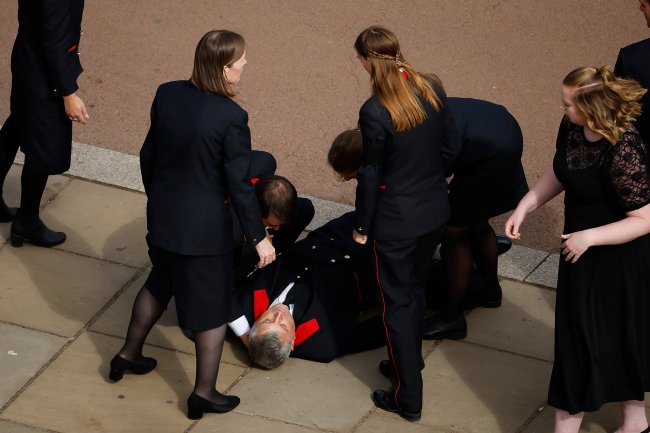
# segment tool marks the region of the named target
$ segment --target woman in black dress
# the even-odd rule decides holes
[[[445,106],[445,96],[438,93],[427,79],[412,68],[403,57],[396,36],[383,27],[371,27],[360,33],[355,43],[357,55],[363,67],[370,75],[373,96],[360,108],[359,122],[363,140],[363,158],[357,174],[357,180],[354,240],[364,245],[371,236],[382,305],[382,317],[386,331],[389,365],[381,371],[388,371],[392,386],[389,390],[376,389],[372,396],[374,404],[383,410],[395,412],[411,422],[420,419],[422,404],[422,377],[420,371],[424,364],[421,354],[421,335],[425,306],[425,287],[429,263],[449,215],[447,188],[444,173],[461,148],[453,122]]]
[[[584,411],[596,411],[606,402],[622,402],[623,424],[616,433],[636,433],[649,431],[644,406],[644,392],[650,391],[650,235],[650,192],[646,147],[631,123],[641,111],[640,99],[646,91],[634,81],[615,77],[610,67],[583,67],[573,71],[563,80],[562,97],[566,116],[560,127],[553,165],[521,201],[505,226],[506,234],[513,239],[520,239],[519,228],[528,214],[564,191],[565,221],[556,297],[555,358],[547,402],[556,409],[556,433],[578,432]]]
[[[198,419],[206,412],[227,412],[238,405],[239,397],[221,395],[215,388],[227,323],[231,317],[229,296],[233,270],[232,254],[233,244],[232,220],[228,207],[234,205],[248,241],[254,244],[260,258],[260,268],[275,260],[274,250],[264,228],[254,189],[248,176],[251,153],[250,132],[247,125],[247,113],[231,98],[235,95],[231,86],[239,81],[246,60],[244,40],[239,34],[224,30],[208,32],[197,45],[192,76],[189,81],[177,81],[164,84],[159,87],[151,109],[151,125],[140,154],[143,182],[147,195],[147,241],[153,268],[135,301],[125,344],[111,362],[110,378],[115,381],[120,380],[126,370],[139,375],[147,373],[155,368],[157,360],[141,355],[145,339],[173,296],[175,300],[180,327],[192,331],[195,337],[196,359],[196,377],[194,390],[188,399],[188,418]]]

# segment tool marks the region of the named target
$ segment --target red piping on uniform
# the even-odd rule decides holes
[[[373,248],[375,256],[376,268],[376,275],[377,281],[380,291],[381,298],[383,307],[382,316],[382,322],[384,326],[387,339],[387,344],[391,357],[393,364],[397,377],[397,386],[394,393],[394,400],[398,408],[399,404],[397,400],[398,393],[401,385],[401,381],[396,360],[393,353],[392,346],[389,336],[388,329],[385,321],[386,305],[384,297],[383,290],[380,280],[379,275],[378,262],[378,258],[376,250],[376,241],[373,241]]]
[[[74,45],[68,49],[68,51],[69,53],[73,51],[77,48],[77,45],[76,44]]]
[[[357,272],[353,272],[358,291],[358,299],[360,305],[363,301],[362,291]]]
[[[381,190],[385,190],[386,188],[386,186],[384,185],[380,185],[378,188]]]
[[[250,179],[251,184],[255,185],[260,179],[259,177],[254,177]]]

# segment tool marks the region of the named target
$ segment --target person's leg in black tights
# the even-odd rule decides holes
[[[216,404],[224,404],[228,403],[228,399],[216,390],[216,382],[218,374],[220,362],[225,339],[227,325],[225,324],[216,328],[195,332],[196,370],[196,374],[194,392],[195,394]]]
[[[125,342],[118,354],[121,357],[130,361],[137,361],[143,357],[142,352],[145,341],[149,333],[164,312],[164,308],[145,286],[143,286],[137,296],[134,303]]]
[[[0,130],[0,220],[7,222],[11,220],[10,210],[7,207],[2,196],[4,183],[7,175],[15,159],[19,146],[19,141],[16,134],[16,129],[10,114]]]
[[[21,178],[21,202],[19,212],[18,211],[19,218],[28,217],[35,217],[39,215],[40,202],[47,182],[48,176],[31,171],[28,167],[23,167]]]
[[[458,319],[463,313],[462,308],[465,297],[470,284],[473,264],[472,250],[470,236],[470,227],[466,226],[447,226],[442,240],[441,251],[442,260],[446,276],[446,291],[447,295],[445,305],[441,313],[441,318],[443,321],[450,322]]]
[[[476,267],[483,280],[484,292],[481,298],[486,301],[496,301],[501,299],[501,290],[499,284],[497,275],[498,265],[498,254],[496,234],[487,220],[475,224],[471,226],[471,247]]]

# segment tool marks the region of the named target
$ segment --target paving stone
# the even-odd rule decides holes
[[[90,328],[95,331],[115,336],[121,339],[125,338],[133,304],[138,292],[145,282],[149,272],[147,271],[130,286],[101,316]],[[190,354],[195,354],[194,343],[184,336],[178,325],[177,316],[174,300],[172,300],[167,310],[152,330],[147,339],[147,343],[154,345],[177,350]],[[244,346],[233,338],[231,341],[226,341],[222,356],[222,361],[237,365],[244,366],[250,365],[249,357]]]
[[[467,316],[468,324],[468,336],[465,341],[500,349],[548,361],[553,361],[554,335],[554,320],[555,292],[550,290],[536,287],[518,282],[503,280],[501,284],[503,291],[503,302],[501,307],[497,309],[476,308]]]
[[[514,432],[521,426],[546,398],[548,382],[552,364],[466,343],[455,342],[446,340],[426,360],[426,366],[423,371],[424,387],[424,403],[421,424],[444,431],[477,432],[485,433],[496,432]],[[397,414],[386,415],[398,419]]]
[[[581,433],[606,433],[615,431],[620,425],[622,419],[620,411],[620,405],[613,403],[605,405],[598,411],[585,414],[580,430]],[[545,406],[543,411],[521,433],[547,433],[553,431],[555,409],[549,406]]]
[[[539,267],[528,276],[524,281],[548,287],[557,288],[557,280],[560,255],[558,254],[551,254],[541,263]]]
[[[111,383],[106,379],[110,362],[120,341],[114,338],[90,332],[82,335],[53,362],[43,374],[17,399],[7,408],[2,417],[9,420],[66,433],[81,433],[109,431],[113,433],[152,432],[184,432],[192,422],[186,418],[186,400],[192,389],[194,378],[194,357],[177,352],[149,347],[145,351],[158,359],[158,366],[154,372],[140,376],[128,374],[120,382]],[[244,368],[223,364],[220,369],[217,387],[222,391],[229,386],[244,372]]]
[[[215,416],[205,416],[191,431],[191,433],[223,433],[227,432],[244,433],[257,433],[261,432],[268,433],[314,433],[314,430],[280,421],[243,414],[236,410],[226,414]]]
[[[517,245],[513,245],[509,251],[499,256],[498,271],[500,276],[521,281],[523,281],[548,255],[548,253],[541,251]]]
[[[3,188],[3,197],[6,203],[10,207],[19,207],[21,190],[20,185],[20,179],[22,170],[22,166],[14,164],[10,169]],[[63,189],[72,180],[68,177],[60,175],[49,176],[43,196],[41,200],[41,206],[47,203],[52,197]],[[0,224],[0,243],[6,241],[9,237],[10,228],[11,224],[5,223]]]
[[[122,265],[114,264],[53,249],[47,249],[26,245],[21,248],[6,247],[0,250],[0,317],[5,321],[27,327],[70,337],[79,331],[99,310],[135,273],[134,269]]]
[[[34,376],[47,361],[66,343],[68,339],[37,331],[31,330],[8,324],[0,323],[0,375],[3,379],[0,383],[0,406],[4,405],[26,382]]]
[[[387,386],[387,380],[381,376],[376,367],[379,361],[385,357],[385,349],[381,348],[373,351],[342,357],[328,364],[318,363],[291,358],[280,367],[271,371],[254,369],[235,385],[231,393],[241,397],[242,402],[237,410],[244,413],[253,414],[325,430],[346,432],[353,428],[373,406],[369,396],[374,389]]]
[[[374,409],[374,412],[366,419],[363,422],[354,433],[389,433],[402,432],[407,433],[429,433],[433,432],[448,433],[460,433],[464,431],[462,430],[435,428],[418,423],[409,423],[396,416],[391,415],[378,409]]]
[[[307,196],[313,202],[315,209],[315,215],[313,219],[306,229],[307,231],[311,231],[323,225],[333,219],[343,214],[354,210],[353,206],[342,204]]]
[[[15,423],[3,420],[0,420],[0,431],[4,433],[43,433],[44,430]]]
[[[58,227],[68,235],[67,241],[57,248],[68,251],[139,267],[144,266],[149,260],[145,241],[146,229],[146,196],[140,193],[127,191],[74,179],[45,210],[44,217],[49,221],[56,221]]]

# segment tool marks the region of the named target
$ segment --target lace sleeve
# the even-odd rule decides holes
[[[626,211],[630,211],[638,209],[650,203],[650,187],[648,178],[646,150],[638,132],[634,131],[626,131],[621,139],[617,142],[612,151],[611,167],[609,171],[609,176],[620,206]]]

